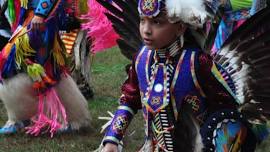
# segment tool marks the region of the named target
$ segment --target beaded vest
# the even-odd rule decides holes
[[[174,125],[177,121],[179,111],[183,102],[184,101],[188,102],[196,113],[201,113],[205,109],[202,103],[204,94],[202,92],[196,78],[195,71],[197,64],[196,56],[198,49],[187,49],[181,50],[176,41],[166,50],[150,50],[145,47],[143,47],[137,57],[135,65],[139,83],[139,87],[141,92],[141,98],[144,116],[147,128],[146,133],[148,137],[152,138],[157,143],[156,150],[169,151],[174,152],[173,133]]]

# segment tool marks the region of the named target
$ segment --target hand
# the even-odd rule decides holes
[[[104,148],[103,148],[102,152],[118,152],[118,146],[114,144],[108,143],[107,142]]]
[[[44,28],[45,20],[43,17],[37,16],[35,15],[32,20],[31,23],[31,28],[34,30],[42,30],[40,29]]]

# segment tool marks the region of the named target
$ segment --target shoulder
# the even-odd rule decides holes
[[[133,61],[137,61],[141,59],[141,57],[146,56],[147,56],[148,53],[152,51],[150,50],[145,46],[142,46],[140,50],[134,55],[133,60]]]
[[[212,56],[211,56],[208,54],[202,51],[201,49],[197,48],[187,48],[184,50],[186,50],[192,54],[194,54],[194,60],[196,65],[197,63],[199,67],[202,66],[210,66],[210,68],[213,64],[213,60]]]

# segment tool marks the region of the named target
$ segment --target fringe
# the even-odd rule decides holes
[[[67,118],[65,109],[60,100],[54,88],[50,88],[50,89],[43,93],[39,95],[39,97],[38,112],[36,116],[32,117],[33,125],[29,127],[26,127],[26,133],[36,136],[37,136],[44,133],[49,132],[51,137],[52,138],[57,131],[59,129],[67,126]]]
[[[60,44],[57,34],[55,34],[53,48],[53,56],[55,60],[58,65],[63,66],[65,65],[65,60],[63,54],[64,50],[63,52],[63,48]]]

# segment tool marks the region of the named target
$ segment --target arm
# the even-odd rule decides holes
[[[199,66],[197,66],[196,74],[200,85],[202,89],[206,96],[207,102],[208,110],[213,112],[220,109],[225,109],[227,108],[234,109],[238,106],[236,98],[235,99],[234,94],[231,90],[226,82],[222,79],[220,74],[216,67],[216,64],[215,64],[210,56],[205,54],[199,54],[198,57],[199,62]]]
[[[35,10],[35,15],[38,16],[45,18],[47,18],[57,7],[61,0],[39,0],[39,2]]]
[[[60,1],[61,0],[40,0],[35,10],[35,14],[31,22],[31,25],[34,30],[38,30],[44,25],[45,21],[45,19],[49,17],[50,13],[51,15],[52,13],[57,7]]]
[[[122,91],[122,95],[120,98],[120,105],[117,110],[114,117],[112,122],[108,129],[103,142],[104,146],[106,144],[105,149],[108,144],[106,143],[112,143],[110,144],[118,145],[119,141],[121,141],[125,132],[133,117],[137,110],[141,108],[140,95],[140,93],[138,85],[137,75],[136,73],[134,63],[133,66],[129,69],[128,74],[128,78],[124,83],[121,89]]]

